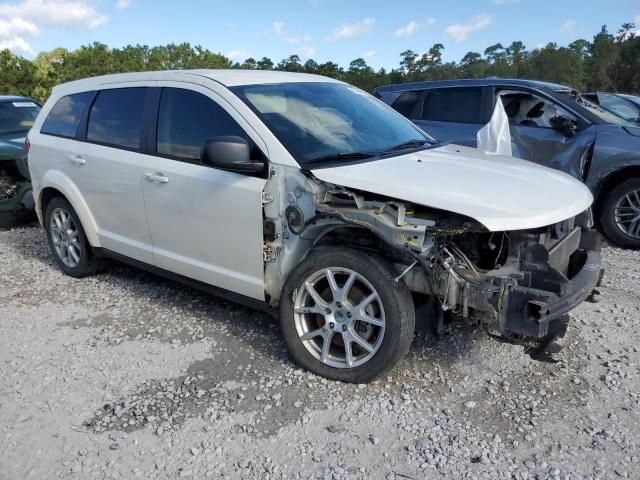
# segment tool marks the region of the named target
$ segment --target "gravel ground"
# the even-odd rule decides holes
[[[553,355],[554,362],[535,360],[520,346],[497,342],[477,327],[455,322],[438,341],[418,336],[407,359],[388,377],[371,385],[347,385],[319,378],[297,368],[289,361],[275,321],[266,315],[117,264],[98,276],[81,280],[66,277],[55,267],[42,230],[36,226],[0,231],[0,479],[89,478],[291,478],[346,479],[513,478],[517,479],[640,478],[640,390],[637,333],[640,326],[640,253],[609,248],[603,253],[607,272],[599,296],[572,312],[562,351]]]

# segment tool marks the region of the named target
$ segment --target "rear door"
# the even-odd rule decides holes
[[[153,239],[154,264],[160,268],[259,300],[264,300],[262,206],[262,193],[267,179],[218,169],[201,164],[200,151],[206,140],[217,136],[236,135],[247,139],[253,147],[253,155],[265,159],[266,147],[239,114],[220,96],[203,86],[178,82],[159,82],[157,122],[151,128],[149,140],[150,155],[146,156],[141,174],[148,221]]]
[[[478,86],[470,87],[453,87],[426,89],[419,91],[405,92],[394,102],[393,107],[439,141],[453,143],[473,147],[477,146],[477,133],[490,119],[492,102],[490,89]]]
[[[110,88],[95,92],[89,92],[70,95],[59,100],[42,126],[41,133],[53,136],[47,143],[50,147],[50,158],[75,184],[93,217],[101,247],[147,263],[152,263],[152,243],[147,225],[142,194],[140,161],[145,128],[144,111],[149,88],[134,85],[126,88]]]

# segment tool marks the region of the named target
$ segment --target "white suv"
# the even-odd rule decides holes
[[[324,77],[281,72],[201,70],[121,74],[76,81],[56,87],[28,135],[27,146],[37,212],[61,270],[77,278],[97,272],[101,257],[111,257],[275,313],[277,306],[284,338],[295,362],[323,376],[345,381],[368,382],[388,372],[408,351],[416,326],[416,306],[420,307],[418,320],[440,329],[445,311],[478,319],[509,338],[541,339],[551,331],[550,324],[588,296],[597,282],[600,262],[598,237],[591,229],[589,189],[565,174],[524,161],[449,144],[439,144],[386,105],[355,87]]]

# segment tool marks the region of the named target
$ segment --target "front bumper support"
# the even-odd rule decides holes
[[[507,287],[500,304],[501,329],[503,334],[509,336],[520,335],[528,337],[539,338],[545,337],[549,330],[549,324],[554,320],[564,315],[576,307],[588,297],[596,286],[601,276],[601,253],[594,251],[588,251],[584,253],[585,257],[583,265],[573,278],[566,284],[561,294],[515,285]]]

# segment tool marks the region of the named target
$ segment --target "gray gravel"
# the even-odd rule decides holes
[[[113,263],[106,273],[80,281],[65,276],[55,267],[42,230],[33,226],[0,232],[0,479],[45,478],[290,478],[347,479],[512,478],[517,479],[640,478],[640,416],[638,338],[640,326],[640,252],[605,249],[606,276],[599,296],[572,312],[562,351],[551,356],[555,363],[532,359],[521,346],[497,342],[472,324],[453,323],[439,341],[417,336],[409,356],[389,377],[370,385],[345,385],[310,375],[289,362],[275,322],[268,316]]]

